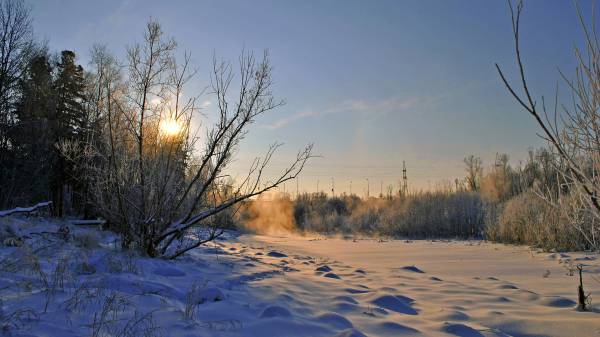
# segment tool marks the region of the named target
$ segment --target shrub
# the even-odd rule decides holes
[[[484,225],[484,204],[478,193],[461,191],[454,193],[446,192],[425,192],[413,194],[402,198],[372,198],[365,200],[361,199],[354,195],[329,198],[323,193],[313,194],[304,194],[294,201],[294,219],[299,229],[305,232],[378,234],[395,237],[473,237],[480,236]]]
[[[565,215],[569,210],[564,207],[555,207],[530,191],[527,191],[505,202],[496,220],[489,223],[485,235],[491,240],[507,243],[526,244],[549,250],[581,250],[590,248],[581,233],[572,226]],[[568,195],[563,198],[570,198]]]

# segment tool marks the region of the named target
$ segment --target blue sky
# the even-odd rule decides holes
[[[39,38],[47,39],[51,50],[71,49],[78,53],[80,62],[86,66],[90,47],[95,43],[105,44],[118,56],[124,55],[125,47],[141,39],[145,22],[151,17],[159,21],[168,35],[175,37],[181,50],[190,50],[199,73],[191,91],[199,90],[207,84],[212,55],[235,61],[243,48],[260,52],[268,47],[274,66],[275,95],[286,100],[286,105],[260,119],[253,127],[232,167],[233,174],[241,173],[254,157],[262,154],[273,140],[286,143],[267,174],[278,172],[300,147],[309,142],[315,143],[315,153],[323,156],[312,161],[300,179],[300,190],[315,191],[318,179],[322,190],[330,189],[331,177],[335,178],[337,192],[347,192],[352,179],[354,192],[362,194],[366,187],[366,177],[371,181],[371,191],[379,192],[380,183],[398,185],[403,160],[407,163],[409,184],[412,189],[433,187],[438,182],[464,176],[462,159],[469,154],[480,155],[489,166],[496,152],[508,153],[516,165],[530,147],[544,144],[535,134],[538,130],[533,120],[516,105],[502,86],[494,67],[494,62],[501,63],[511,78],[516,79],[509,12],[505,1],[452,0],[368,1],[131,1],[32,1],[35,32]],[[574,68],[573,47],[582,45],[582,34],[573,2],[553,0],[525,1],[522,29],[523,55],[535,95],[552,96],[559,79],[557,68],[571,74]],[[585,16],[592,16],[591,1],[580,1]],[[288,184],[287,189],[295,191],[295,184]]]

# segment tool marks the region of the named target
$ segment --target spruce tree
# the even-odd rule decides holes
[[[22,202],[31,202],[48,199],[50,178],[56,165],[56,158],[53,147],[57,134],[57,118],[55,106],[55,94],[53,86],[53,70],[46,53],[41,53],[32,57],[20,83],[21,96],[16,108],[16,114],[18,121],[10,135],[16,151],[14,161],[18,174],[13,178],[19,181],[19,185],[23,188],[28,187],[26,191],[22,191],[19,196]]]
[[[75,198],[73,205],[81,211],[87,203],[84,172],[79,172],[77,162],[68,159],[60,152],[59,144],[65,141],[72,141],[86,143],[89,132],[89,123],[85,103],[85,81],[83,68],[75,63],[75,53],[65,49],[61,54],[61,58],[57,66],[57,72],[54,87],[56,95],[57,133],[55,141],[55,151],[57,151],[57,164],[54,173],[52,186],[55,203],[58,217],[63,215],[64,206],[65,187],[72,191],[71,196]]]

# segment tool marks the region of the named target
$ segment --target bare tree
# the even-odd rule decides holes
[[[481,158],[471,155],[463,159],[466,166],[465,168],[467,174],[466,181],[468,189],[473,192],[477,192],[480,188],[481,184],[482,172],[483,170]]]
[[[575,53],[578,63],[574,80],[569,79],[561,72],[562,77],[566,83],[573,98],[572,104],[558,104],[558,89],[555,95],[553,112],[549,113],[543,97],[539,105],[534,99],[528,84],[520,51],[519,35],[520,19],[524,4],[521,0],[515,6],[509,1],[516,56],[522,94],[518,93],[516,87],[510,84],[505,74],[497,63],[496,68],[507,89],[520,105],[532,116],[543,131],[542,137],[550,143],[561,162],[556,164],[561,174],[562,186],[568,190],[570,195],[554,197],[545,194],[545,200],[566,211],[572,225],[585,237],[591,248],[600,249],[599,232],[597,223],[600,219],[600,203],[598,199],[600,188],[598,173],[600,165],[600,92],[600,47],[594,23],[590,26],[586,24],[581,11],[577,5],[577,13],[584,31],[586,44],[583,50],[576,48]]]
[[[134,246],[149,256],[175,258],[202,244],[215,239],[223,233],[215,219],[216,215],[273,188],[290,179],[295,179],[311,156],[312,144],[305,147],[282,173],[272,179],[265,179],[264,173],[280,144],[276,143],[270,146],[262,158],[256,158],[246,175],[232,187],[227,169],[240,143],[257,117],[280,106],[282,102],[274,99],[272,92],[271,68],[267,52],[258,61],[252,53],[242,52],[239,61],[239,82],[235,85],[239,91],[232,101],[230,89],[236,78],[230,63],[214,60],[209,94],[215,97],[218,115],[214,125],[204,125],[205,135],[198,137],[191,127],[192,116],[201,116],[196,105],[197,96],[185,96],[185,88],[196,72],[190,65],[190,56],[185,54],[181,63],[174,57],[176,45],[172,39],[165,39],[158,22],[148,22],[144,43],[128,49],[127,65],[121,68],[114,59],[102,51],[95,53],[93,66],[96,72],[93,88],[95,108],[103,116],[102,143],[86,144],[88,157],[85,161],[91,166],[86,170],[93,177],[97,207],[113,229],[121,235],[125,247]],[[80,145],[64,144],[65,153],[78,153],[68,149]],[[122,68],[127,70],[125,79],[121,80]]]
[[[16,88],[28,61],[28,55],[32,46],[32,33],[30,13],[30,9],[20,0],[4,0],[0,2],[0,110],[2,113],[3,122],[7,122],[7,118],[6,113],[15,98],[15,94]]]
[[[21,0],[1,0],[0,5],[0,181],[3,186],[0,195],[0,204],[6,203],[7,199],[15,195],[17,187],[14,181],[15,172],[13,167],[14,163],[9,156],[10,148],[10,141],[9,132],[15,123],[14,106],[18,96],[18,85],[29,60],[28,56],[33,43],[30,10]]]

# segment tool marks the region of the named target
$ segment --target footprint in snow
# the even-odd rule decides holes
[[[322,276],[329,278],[337,279],[341,279],[341,277],[334,273],[330,272],[325,274]]]
[[[463,324],[457,323],[449,323],[447,321],[442,329],[446,333],[462,337],[485,337],[481,332],[469,326]]]
[[[576,261],[589,261],[594,260],[597,258],[595,257],[585,256],[587,257],[580,257],[573,259]]]
[[[414,265],[410,266],[406,266],[399,268],[406,271],[409,271],[417,273],[424,273],[424,271],[423,271]]]
[[[331,272],[332,270],[329,266],[325,265],[322,265],[315,269],[315,271],[320,272]]]
[[[347,293],[354,294],[362,294],[367,293],[372,291],[368,290],[364,290],[351,288],[347,288],[343,290],[347,292]]]
[[[286,257],[288,256],[286,254],[275,251],[272,251],[267,254],[267,255],[271,257],[281,258]]]

